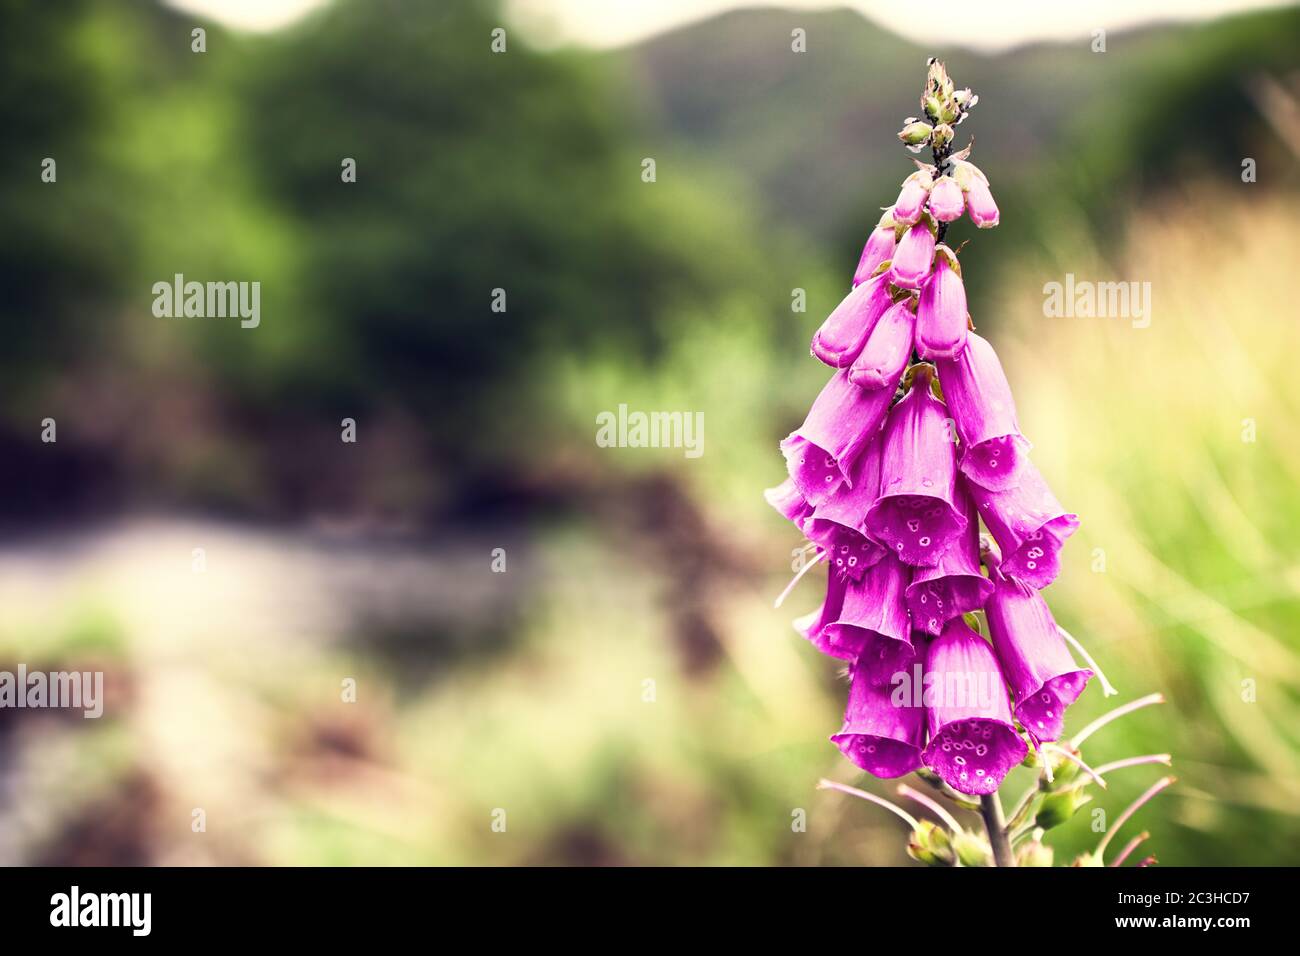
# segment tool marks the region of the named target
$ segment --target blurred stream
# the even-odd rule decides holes
[[[29,862],[86,810],[85,800],[116,776],[114,758],[90,759],[95,740],[126,730],[131,743],[103,748],[131,763],[124,785],[136,792],[95,835],[110,859],[99,859],[97,848],[70,844],[42,862],[158,862],[149,845],[169,846],[166,832],[191,818],[190,794],[200,794],[207,813],[244,813],[265,803],[264,784],[275,772],[275,714],[299,711],[309,724],[339,700],[341,680],[372,669],[386,676],[385,694],[438,679],[451,663],[501,647],[527,565],[525,545],[507,531],[464,533],[420,540],[347,528],[262,529],[197,518],[149,516],[72,534],[42,535],[0,546],[0,601],[6,609],[1,669],[105,671],[105,715],[91,726],[78,711],[0,710],[0,863]],[[494,547],[507,548],[510,575],[491,573],[489,559]],[[231,862],[220,854],[172,862]],[[328,729],[323,747],[349,747]],[[372,681],[359,695],[373,702],[377,694]]]

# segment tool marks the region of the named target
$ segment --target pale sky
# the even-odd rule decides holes
[[[1063,0],[964,0],[948,5],[935,5],[922,0],[843,0],[834,4],[821,0],[504,0],[510,21],[526,29],[531,39],[549,44],[570,43],[600,47],[618,46],[736,7],[771,6],[797,9],[856,8],[876,22],[912,40],[962,44],[988,50],[1002,49],[1029,41],[1089,36],[1099,27],[1112,32],[1151,21],[1199,19],[1261,7],[1287,5],[1287,0],[1088,0],[1076,3]],[[252,30],[269,30],[290,23],[328,0],[168,0],[176,8],[193,11],[229,25]],[[935,9],[949,10],[936,16]],[[457,0],[426,0],[431,3]]]

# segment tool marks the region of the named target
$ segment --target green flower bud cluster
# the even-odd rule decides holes
[[[955,135],[954,127],[962,122],[978,101],[978,96],[968,88],[956,90],[942,62],[932,57],[928,62],[928,72],[925,90],[921,97],[922,117],[908,117],[897,136],[913,152],[919,152],[927,146],[940,152],[949,147]]]
[[[907,853],[913,859],[930,866],[952,866],[956,864],[957,858],[948,830],[930,821],[923,818],[912,832],[907,847]]]
[[[984,835],[965,829],[951,831],[928,820],[920,820],[918,825],[912,832],[907,848],[908,855],[913,859],[930,866],[943,867],[959,866],[970,867],[993,867],[992,850],[988,840]]]

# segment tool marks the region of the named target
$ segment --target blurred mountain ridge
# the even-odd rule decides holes
[[[895,35],[855,10],[738,9],[664,33],[608,55],[633,80],[647,137],[666,134],[684,154],[726,167],[744,180],[771,222],[794,225],[819,239],[840,239],[847,222],[868,215],[910,171],[909,155],[892,135],[906,116],[920,114],[919,98],[927,56],[940,56],[959,85],[974,88],[982,100],[958,131],[958,141],[975,138],[974,160],[994,179],[1036,171],[1063,142],[1080,151],[1083,162],[1099,165],[1102,154],[1125,156],[1129,151],[1113,149],[1117,137],[1154,140],[1136,159],[1148,163],[1153,149],[1169,152],[1168,126],[1181,130],[1178,152],[1209,151],[1221,155],[1258,141],[1261,130],[1256,108],[1234,77],[1243,71],[1293,71],[1300,66],[1300,7],[1253,12],[1197,24],[1155,24],[1107,35],[1105,52],[1093,52],[1090,33],[1067,43],[1034,43],[990,55],[950,46],[923,47]],[[1107,165],[1103,189],[1144,170]],[[806,53],[792,52],[792,29],[806,30]]]

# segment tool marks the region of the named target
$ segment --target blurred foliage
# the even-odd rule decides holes
[[[136,425],[124,404],[145,384],[191,397],[205,434],[191,437],[184,449],[152,449],[165,474],[155,481],[143,467],[122,479],[166,497],[176,488],[210,505],[283,512],[338,492],[317,487],[317,455],[336,440],[338,419],[349,415],[417,450],[384,466],[428,469],[440,480],[389,491],[391,509],[414,514],[439,504],[443,484],[462,493],[538,454],[556,437],[531,412],[549,384],[543,372],[562,357],[631,355],[652,363],[689,329],[683,317],[707,314],[737,288],[772,299],[772,283],[745,210],[716,202],[698,183],[670,166],[646,184],[619,106],[621,82],[587,56],[538,54],[514,35],[507,56],[487,51],[497,15],[480,3],[338,2],[280,35],[248,39],[208,26],[207,54],[189,53],[189,19],[145,3],[72,6],[57,33],[37,8],[22,4],[3,41],[16,48],[14,103],[66,99],[68,120],[44,111],[15,125],[7,158],[15,165],[58,153],[61,176],[55,187],[14,168],[0,200],[18,208],[2,270],[15,325],[32,343],[5,356],[31,382],[28,400],[9,406],[11,424],[71,400],[59,379],[69,364],[92,366],[79,391],[129,389],[100,410],[102,444],[121,444],[121,431]],[[261,281],[265,322],[253,333],[226,322],[151,319],[152,283],[176,274]],[[62,355],[47,347],[51,329],[16,317],[29,312],[68,322]],[[242,457],[244,474],[205,475],[212,460]],[[263,450],[296,434],[303,454],[296,460]],[[339,181],[345,156],[359,164],[356,185]],[[60,43],[86,65],[59,65]],[[505,290],[507,312],[490,309],[497,288]],[[66,152],[83,144],[97,162]],[[31,275],[28,256],[49,272]]]
[[[302,226],[306,249],[298,278],[310,300],[300,334],[312,346],[286,350],[274,379],[287,391],[309,385],[316,400],[347,409],[394,401],[439,428],[433,434],[443,454],[465,453],[467,440],[487,447],[516,439],[525,415],[516,408],[503,418],[491,394],[512,405],[529,401],[540,371],[553,357],[599,351],[654,356],[685,330],[676,318],[687,303],[705,302],[756,274],[757,258],[728,244],[725,257],[709,253],[736,224],[695,197],[669,170],[652,188],[639,181],[639,158],[624,145],[615,98],[589,63],[576,57],[536,55],[516,37],[507,55],[486,54],[494,17],[473,5],[384,2],[343,4],[268,42],[240,83],[251,162],[265,173],[263,185],[276,209]],[[340,156],[357,158],[360,185],[346,189],[337,179]],[[495,288],[506,290],[508,311],[496,315],[488,308]]]
[[[106,662],[115,698],[102,725],[0,714],[0,858],[59,862],[488,863],[905,863],[896,822],[813,783],[852,772],[824,739],[838,724],[844,685],[786,623],[814,602],[812,581],[772,612],[797,539],[760,498],[783,471],[775,444],[802,416],[827,373],[806,355],[809,335],[842,294],[866,231],[910,167],[892,132],[913,109],[925,55],[936,51],[982,99],[967,125],[1004,213],[996,232],[956,225],[976,320],[1002,352],[1042,469],[1085,522],[1050,597],[1063,623],[1086,643],[1127,697],[1161,689],[1171,702],[1105,729],[1090,760],[1171,750],[1181,783],[1140,816],[1163,863],[1297,862],[1297,723],[1296,387],[1285,371],[1284,275],[1271,267],[1296,213],[1295,160],[1257,98],[1260,75],[1292,83],[1300,13],[1293,9],[1109,36],[1107,54],[1044,44],[996,56],[918,48],[845,11],[800,12],[811,52],[790,56],[787,13],[740,10],[612,53],[534,50],[512,29],[506,56],[488,49],[501,14],[491,3],[340,0],[280,33],[250,37],[208,25],[207,54],[190,53],[192,18],[153,3],[1,0],[0,316],[7,328],[0,427],[6,522],[31,533],[0,548],[0,654],[34,664]],[[1150,279],[1156,312],[1152,328],[1041,317],[1042,285],[1064,275]],[[153,318],[151,285],[174,276],[262,282],[262,324]],[[705,455],[594,447],[594,414],[618,407],[704,412]],[[214,512],[259,523],[91,526],[85,520],[141,512]],[[1132,769],[1100,800],[1115,813],[1147,780]],[[1083,818],[1059,830],[1062,856],[1090,840]],[[209,807],[212,840],[192,839],[189,809]],[[212,557],[205,577],[189,573],[190,549],[203,540]],[[490,575],[485,555],[504,543],[511,571]],[[338,702],[341,674],[358,679],[358,704]],[[1240,183],[1241,157],[1259,159],[1260,183]],[[338,442],[341,418],[358,419],[359,444]],[[1079,723],[1104,707],[1095,688],[1079,704]],[[39,442],[42,417],[59,420],[59,444]],[[43,157],[58,158],[58,184],[39,182]],[[1243,418],[1258,421],[1259,442],[1239,441]],[[357,159],[357,184],[339,181],[344,157]],[[490,829],[494,808],[509,811],[507,834]],[[1105,549],[1108,573],[1091,572],[1092,548]],[[493,289],[506,289],[507,312],[491,312]],[[807,312],[790,313],[794,289],[807,292]]]

